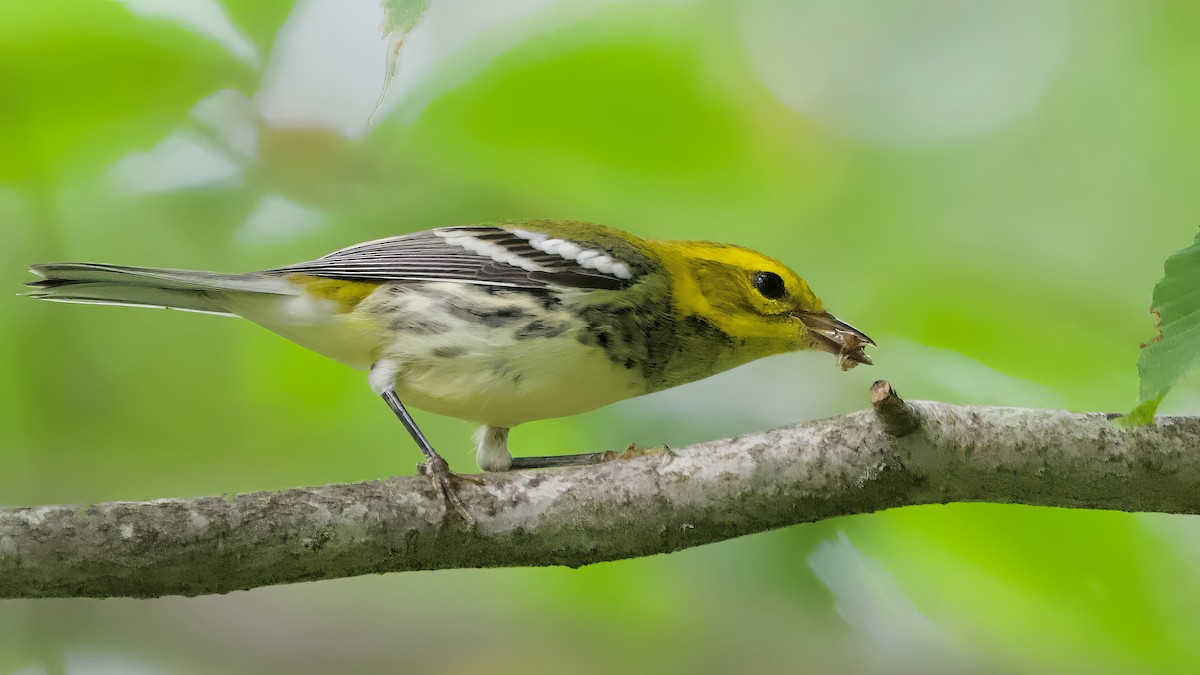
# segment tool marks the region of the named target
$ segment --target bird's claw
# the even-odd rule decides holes
[[[447,515],[452,511],[457,513],[468,526],[475,525],[475,520],[458,494],[453,480],[459,479],[479,485],[482,481],[474,477],[457,474],[451,471],[446,460],[438,455],[417,465],[418,473],[430,477],[436,492],[446,506]]]

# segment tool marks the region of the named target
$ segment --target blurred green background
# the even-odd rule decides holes
[[[420,454],[358,374],[243,322],[176,312],[52,305],[15,297],[30,262],[68,259],[242,272],[307,259],[358,241],[435,226],[524,217],[587,218],[648,236],[726,240],[764,250],[800,271],[837,314],[876,338],[875,366],[844,374],[816,353],[772,358],[701,382],[579,416],[528,424],[513,434],[518,455],[620,448],[629,443],[678,445],[864,408],[870,381],[885,376],[908,398],[1120,412],[1134,405],[1138,343],[1151,336],[1148,301],[1165,256],[1190,242],[1200,219],[1195,187],[1200,181],[1200,3],[1128,0],[800,1],[438,0],[404,45],[397,77],[376,114],[387,48],[375,31],[383,12],[370,0],[0,0],[0,289],[0,408],[0,504],[76,503],[265,490],[410,473]],[[0,601],[0,673],[478,672],[1165,673],[1200,670],[1200,519],[983,505],[911,508],[799,526],[674,554],[576,569],[471,570],[393,575],[270,588],[199,599]],[[418,413],[418,419],[453,466],[473,467],[468,424]],[[1192,381],[1168,397],[1162,413],[1200,413],[1200,391]]]

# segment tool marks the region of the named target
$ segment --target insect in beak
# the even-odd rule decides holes
[[[860,364],[872,365],[872,361],[864,352],[865,346],[875,346],[875,342],[862,332],[839,320],[828,312],[813,312],[797,311],[795,314],[807,329],[805,336],[813,347],[836,355],[838,365],[844,372]]]

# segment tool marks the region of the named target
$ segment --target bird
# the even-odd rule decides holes
[[[447,505],[471,519],[452,482],[456,475],[418,427],[407,406],[480,424],[475,436],[477,465],[487,472],[510,470],[514,462],[508,447],[509,429],[524,422],[577,414],[618,401],[693,382],[770,355],[807,349],[832,353],[843,370],[871,362],[863,348],[876,345],[867,335],[834,317],[800,276],[776,259],[741,246],[705,241],[649,239],[596,223],[563,220],[514,220],[437,228],[359,243],[310,261],[241,274],[74,262],[33,264],[30,297],[51,301],[165,308],[242,317],[304,347],[366,373],[370,389],[385,401],[426,457],[422,469]],[[523,458],[522,468],[569,464],[569,457]]]

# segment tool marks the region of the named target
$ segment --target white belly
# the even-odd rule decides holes
[[[423,410],[493,426],[510,427],[527,421],[571,415],[644,393],[644,384],[638,372],[613,363],[602,349],[578,340],[584,323],[562,309],[548,313],[538,300],[518,292],[507,294],[485,294],[476,287],[453,284],[438,284],[441,296],[401,291],[370,298],[362,311],[398,318],[388,324],[387,339],[381,355],[395,363],[395,390],[402,401]],[[464,306],[485,314],[483,318],[463,313]],[[488,310],[507,309],[507,315],[487,314]]]
[[[564,339],[545,339],[526,344],[486,344],[479,354],[411,362],[398,373],[395,384],[400,399],[424,410],[493,426],[510,427],[526,421],[572,415],[640,394],[641,390],[631,372],[612,364],[600,350]]]

